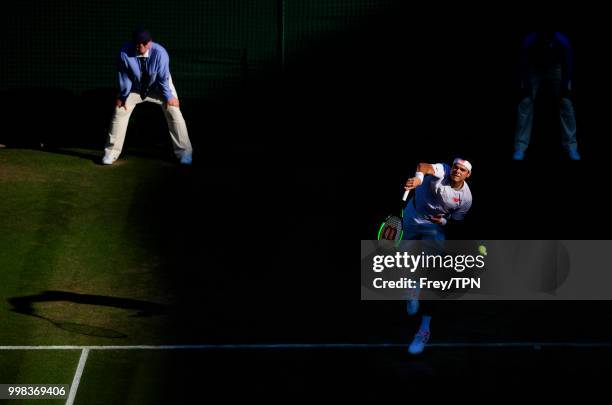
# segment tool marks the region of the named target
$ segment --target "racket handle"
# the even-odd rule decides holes
[[[410,191],[411,190],[406,190],[403,195],[402,200],[405,201],[406,201],[409,195]]]

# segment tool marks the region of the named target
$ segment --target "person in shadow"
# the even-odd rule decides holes
[[[571,160],[581,160],[577,147],[575,114],[572,101],[570,97],[572,87],[573,55],[569,40],[565,35],[559,32],[542,31],[529,33],[524,39],[522,45],[520,67],[522,98],[519,104],[513,156],[513,160],[523,160],[530,141],[534,114],[534,102],[539,89],[544,82],[550,83],[555,102],[559,104],[562,138],[562,144]]]

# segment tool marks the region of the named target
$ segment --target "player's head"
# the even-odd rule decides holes
[[[132,36],[132,40],[134,44],[137,54],[144,55],[151,47],[152,43],[151,36],[148,30],[141,26],[135,29]]]
[[[470,162],[464,159],[460,158],[456,158],[453,162],[449,176],[451,181],[456,184],[460,184],[470,177],[472,170],[472,166]]]

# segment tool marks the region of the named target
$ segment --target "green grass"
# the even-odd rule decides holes
[[[81,156],[75,156],[37,151],[0,149],[0,247],[0,267],[3,272],[3,280],[0,284],[0,305],[3,328],[0,332],[0,345],[107,344],[109,339],[72,333],[57,327],[50,321],[10,311],[9,298],[35,295],[47,290],[140,300],[162,304],[171,303],[172,293],[164,283],[162,251],[156,249],[164,242],[154,219],[156,213],[151,200],[158,196],[158,190],[177,169],[175,165],[159,160],[131,157],[111,167],[97,165],[95,152],[80,151]],[[69,302],[41,302],[32,304],[37,314],[56,321],[71,322],[115,330],[127,336],[123,344],[153,342],[164,320],[164,315],[145,318],[134,317],[134,310]]]
[[[36,317],[14,311],[9,299],[38,295],[46,291],[58,291],[71,296],[83,295],[140,301],[170,306],[176,294],[165,279],[169,261],[181,240],[180,229],[168,234],[169,213],[180,200],[170,204],[164,193],[174,196],[176,177],[187,174],[173,162],[129,156],[111,167],[99,165],[100,152],[77,150],[51,152],[0,148],[0,266],[3,276],[0,285],[0,345],[94,345],[153,344],[163,342],[171,317],[171,310],[149,316],[137,316],[139,311],[134,308],[68,300],[31,302]],[[63,351],[0,351],[0,383],[71,383],[80,354],[78,350]],[[92,357],[91,368],[105,367],[96,354]],[[121,403],[113,399],[105,402],[89,401],[79,403]],[[94,381],[94,392],[104,388]]]
[[[0,353],[0,383],[7,384],[71,384],[76,366],[78,362],[80,354],[79,350],[59,351],[51,350],[37,351],[15,350],[2,350]],[[40,404],[41,400],[20,400],[18,404]],[[65,400],[56,399],[58,400],[45,400],[44,404],[64,404]]]
[[[222,250],[208,239],[234,236],[235,225],[229,215],[242,208],[240,197],[241,169],[234,164],[223,167],[200,166],[185,168],[173,161],[129,155],[110,167],[98,165],[102,152],[73,149],[53,152],[22,149],[0,149],[0,300],[0,346],[68,345],[89,346],[200,343],[219,340],[215,330],[229,324],[231,331],[249,329],[248,321],[234,328],[234,321],[243,317],[241,300],[226,308],[237,287],[250,292],[249,278],[257,275],[246,270],[238,272],[228,264],[226,254],[233,245]],[[192,397],[191,389],[231,391],[236,369],[246,381],[266,359],[256,353],[257,362],[246,367],[239,356],[227,361],[226,352],[213,354],[216,366],[209,365],[210,352],[188,351],[92,351],[87,362],[76,400],[76,404],[171,404],[179,391],[184,399]],[[0,383],[41,384],[71,384],[79,360],[80,350],[0,350]],[[218,226],[229,224],[226,234],[217,233]],[[199,373],[205,372],[214,380],[200,380]],[[191,388],[183,386],[184,379],[190,379]],[[142,314],[151,304],[153,313]],[[227,367],[219,374],[218,367]]]

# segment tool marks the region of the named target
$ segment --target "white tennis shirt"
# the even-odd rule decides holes
[[[416,200],[409,202],[404,215],[404,221],[408,219],[415,224],[432,224],[428,217],[441,214],[448,219],[459,220],[463,220],[465,216],[472,204],[472,194],[466,181],[460,189],[456,190],[451,187],[449,176],[451,168],[446,164],[438,163],[433,165],[434,170],[434,174],[425,176],[423,184],[418,187],[414,190]]]

